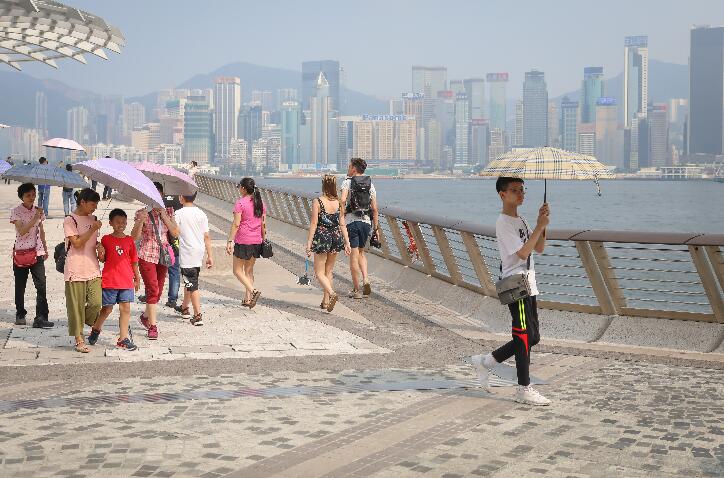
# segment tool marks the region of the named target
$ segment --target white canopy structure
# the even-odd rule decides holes
[[[57,59],[71,58],[82,63],[88,63],[83,54],[91,54],[107,60],[106,49],[119,54],[126,41],[119,29],[108,24],[101,18],[92,14],[52,0],[0,0],[0,61],[20,71],[22,62],[38,61],[58,69]]]

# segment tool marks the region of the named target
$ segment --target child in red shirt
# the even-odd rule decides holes
[[[105,263],[102,274],[102,308],[99,315],[94,324],[88,339],[89,345],[95,345],[99,337],[103,323],[112,312],[114,305],[119,304],[120,316],[119,324],[120,332],[116,347],[129,351],[137,350],[137,346],[132,342],[129,336],[129,327],[131,304],[135,300],[134,291],[138,291],[140,287],[140,276],[136,246],[132,237],[125,234],[125,230],[127,226],[127,214],[121,209],[113,209],[109,215],[110,225],[113,229],[113,233],[106,235],[100,240],[105,252]]]

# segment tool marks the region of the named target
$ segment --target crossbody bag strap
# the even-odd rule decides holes
[[[163,246],[163,244],[161,240],[159,228],[157,226],[153,216],[152,212],[149,213],[149,218],[155,233],[156,239],[159,246],[161,249]]]
[[[521,215],[520,218],[524,225],[526,230],[526,241],[530,240],[529,228],[526,222]],[[527,270],[530,270],[530,265],[531,257],[532,253],[530,254],[529,254],[527,258],[526,263]]]
[[[66,254],[70,251],[72,244],[70,240],[68,238],[67,240],[68,242],[66,250]],[[78,224],[76,219],[72,216],[74,215],[70,215],[71,218],[75,224],[77,230],[78,227]],[[94,218],[96,217],[94,216],[93,216]],[[78,232],[80,232],[79,230]]]

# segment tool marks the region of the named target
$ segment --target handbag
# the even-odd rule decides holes
[[[272,243],[269,241],[265,239],[262,243],[261,257],[264,258],[269,258],[273,257],[273,250]]]
[[[13,264],[18,268],[29,268],[33,266],[37,263],[37,251],[35,247],[34,248],[18,250],[13,249]]]
[[[149,218],[155,233],[157,241],[159,245],[159,260],[158,264],[167,267],[167,268],[173,266],[175,263],[175,258],[172,247],[168,244],[164,245],[161,240],[160,233],[153,216],[152,213],[149,213]]]
[[[379,238],[378,231],[378,229],[373,229],[373,231],[370,237],[369,244],[370,246],[376,248],[376,249],[380,249],[382,248],[382,244]]]
[[[530,269],[530,260],[531,256],[529,255],[526,261],[526,272],[514,274],[504,278],[500,278],[495,285],[498,297],[502,305],[508,305],[522,299],[529,297],[532,291],[528,279],[528,272]],[[526,230],[526,237],[529,241],[528,227],[523,219]],[[502,263],[500,267],[502,275]]]

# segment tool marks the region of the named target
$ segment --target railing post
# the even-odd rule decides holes
[[[432,229],[442,256],[449,274],[454,284],[457,285],[462,282],[462,277],[446,233],[442,227],[435,225],[431,225]]]
[[[724,291],[724,256],[720,250],[719,246],[705,246],[704,248],[706,252],[713,269],[718,279],[720,288]]]
[[[486,295],[492,297],[497,297],[497,292],[486,263],[483,257],[476,239],[473,234],[466,232],[461,232],[461,237],[480,284]]]
[[[407,223],[411,231],[417,245],[418,252],[422,259],[425,272],[429,275],[432,275],[436,270],[435,265],[430,254],[430,252],[420,227],[418,223],[408,220]]]
[[[305,197],[301,198],[302,203],[306,212],[306,218],[307,216],[309,222],[311,223],[312,209],[309,198]]]
[[[289,193],[283,193],[283,203],[285,204],[287,212],[288,212],[291,224],[302,227],[298,222],[298,220],[294,211],[294,207],[292,198]]]
[[[270,189],[270,197],[273,208],[276,212],[277,216],[277,219],[284,222],[288,222],[285,215],[283,210],[280,208],[279,203],[277,196],[279,193]]]
[[[379,240],[381,244],[382,248],[381,247],[383,257],[387,259],[391,259],[390,249],[388,239],[386,235],[380,226],[377,232]]]
[[[404,264],[408,266],[412,264],[411,258],[409,254],[407,249],[407,245],[404,240],[401,234],[397,220],[395,217],[386,214],[386,218],[397,247],[400,257]]]
[[[300,204],[301,198],[295,195],[291,197],[295,207],[298,214],[298,218],[300,222],[302,227],[307,227],[306,220],[304,220],[308,217]]]
[[[596,260],[590,245],[589,241],[575,241],[575,245],[594,292],[603,314],[608,315],[620,315],[607,287],[602,273]]]
[[[719,290],[716,277],[707,260],[704,248],[701,246],[695,246],[689,245],[688,247],[693,261],[702,283],[702,285],[709,300],[713,314],[718,322],[724,323],[724,300]]]
[[[591,250],[597,263],[603,279],[610,296],[619,315],[622,308],[627,307],[626,298],[616,276],[607,252],[603,243],[599,241],[590,241]]]

